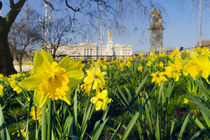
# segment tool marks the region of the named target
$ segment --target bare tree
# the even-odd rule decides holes
[[[16,3],[15,4],[14,0],[10,0],[10,10],[5,17],[0,16],[0,73],[5,74],[3,75],[8,75],[16,72],[16,70],[14,68],[12,54],[11,56],[10,50],[8,44],[8,34],[11,27],[16,18],[23,6],[26,0],[20,0]]]
[[[13,58],[16,59],[16,60],[19,64],[20,71],[22,71],[23,58],[26,57],[30,57],[28,56],[27,56],[29,51],[32,50],[36,49],[39,45],[39,41],[40,43],[42,41],[39,24],[38,19],[38,15],[35,11],[30,9],[27,7],[26,6],[26,11],[24,16],[23,16],[14,23],[11,28],[9,34],[9,44],[10,48],[14,50]]]
[[[51,11],[58,11],[61,2],[66,7],[72,12],[73,12],[73,15],[72,19],[75,19],[75,15],[74,13],[81,13],[90,17],[99,17],[99,15],[97,9],[97,8],[100,2],[104,8],[104,13],[106,12],[107,21],[113,21],[106,24],[112,26],[113,26],[113,22],[115,27],[120,27],[120,23],[117,19],[117,17],[128,14],[127,10],[134,11],[134,9],[139,9],[140,13],[144,13],[141,15],[148,14],[148,11],[152,8],[149,8],[156,5],[152,2],[156,0],[135,0],[131,1],[123,0],[115,0],[117,1],[109,0],[59,0],[51,1],[43,0],[43,2],[47,4],[51,7]],[[9,0],[10,5],[10,9],[8,13],[7,13],[5,17],[0,16],[0,73],[5,74],[3,75],[8,75],[16,72],[15,68],[14,70],[13,59],[9,48],[8,41],[8,34],[12,25],[23,6],[26,1],[27,0]],[[66,10],[67,9],[63,7],[60,9],[62,9]],[[77,20],[72,20],[75,21],[79,21]],[[1,0],[0,3],[2,3]]]
[[[46,48],[48,52],[50,52],[52,55],[54,59],[55,59],[57,51],[60,46],[64,44],[68,44],[71,40],[71,38],[70,34],[76,31],[75,30],[71,25],[71,22],[69,22],[68,18],[59,18],[54,20],[50,20],[50,22],[47,27],[48,29],[47,39],[42,45],[42,47]]]

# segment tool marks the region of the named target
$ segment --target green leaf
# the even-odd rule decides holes
[[[148,73],[140,83],[137,89],[135,91],[137,97],[139,93],[143,87],[146,82],[146,81],[148,77]]]
[[[196,83],[200,86],[198,87],[202,87],[201,88],[204,92],[204,93],[209,100],[210,100],[210,93],[203,85],[200,80],[196,80]]]
[[[128,97],[128,101],[130,102],[132,97],[131,94],[131,93],[127,87],[126,86],[124,87],[127,93]]]
[[[150,110],[149,105],[148,106],[149,102],[148,100],[148,104],[145,106],[145,110],[147,122],[149,123],[149,127],[152,134],[153,133],[153,129],[151,117],[150,112],[152,112],[152,110]],[[144,99],[143,97],[143,101],[144,103]]]
[[[199,97],[196,97],[188,93],[189,96],[193,101],[200,109],[202,111],[208,116],[209,119],[210,117],[210,112],[209,108],[202,104],[202,102],[201,102]]]
[[[108,118],[104,121],[102,122],[104,123],[102,123],[94,134],[93,136],[93,140],[98,140],[105,125],[108,119]]]
[[[123,100],[123,101],[126,105],[127,107],[128,105],[128,101],[125,95],[119,85],[116,85],[119,92]]]
[[[192,118],[192,120],[194,120],[198,127],[201,129],[205,128],[203,124],[198,120],[198,118],[193,115]]]
[[[78,114],[77,109],[77,93],[79,86],[78,86],[75,91],[74,100],[74,125],[76,129],[76,135],[78,131],[78,125],[77,118]]]
[[[164,96],[163,93],[164,95],[163,88],[164,82],[162,82],[159,90],[158,97],[158,104],[159,106],[160,102],[161,97],[162,97],[163,98],[165,97],[163,97],[162,96],[163,96]],[[164,102],[161,103],[164,104]]]
[[[1,106],[0,104],[0,127],[1,139],[4,140],[10,140],[10,138],[6,125],[6,121],[5,123],[4,118]]]
[[[192,115],[192,114],[193,113],[189,112],[184,121],[179,134],[178,139],[181,140],[184,132],[189,120]]]
[[[115,140],[119,131],[122,126],[123,122],[121,122],[118,126],[116,130],[114,132],[111,138],[111,140]]]
[[[88,109],[88,110],[85,111],[82,123],[81,126],[82,124],[81,129],[81,133],[82,133],[80,137],[81,140],[82,140],[85,134],[87,128],[87,124],[88,118],[89,120],[92,115],[92,112],[94,108],[92,108],[92,103],[91,103]],[[87,105],[88,107],[88,104]]]
[[[73,126],[72,128],[73,124],[73,117],[72,116],[68,116],[64,125],[64,135],[69,136],[73,135]]]
[[[142,115],[142,111],[145,106],[154,92],[156,88],[156,86],[155,86],[152,91],[150,95],[146,100],[142,106],[140,108],[139,106],[138,112],[136,112],[134,116],[132,118],[125,130],[124,134],[122,138],[122,140],[127,140],[127,138],[129,135],[132,129],[138,118],[141,113]]]
[[[210,121],[206,114],[202,111],[201,112],[201,113],[208,127],[210,127]]]
[[[159,120],[159,114],[157,112],[156,125],[155,130],[155,134],[156,140],[160,140],[160,133]]]
[[[208,127],[209,128],[205,128],[198,131],[192,136],[190,140],[196,140],[200,138],[198,137],[204,133],[209,137],[207,138],[210,138],[210,134],[209,131],[210,133],[210,128]]]
[[[132,118],[125,130],[124,134],[122,138],[122,140],[127,140],[127,138],[129,135],[133,127],[136,122],[136,121],[138,118],[140,114],[139,112],[136,112],[134,116]],[[141,109],[141,111],[142,111],[142,110]]]
[[[174,130],[174,129],[176,121],[175,119],[173,120],[172,121],[170,132],[170,136],[171,138]]]
[[[135,101],[138,96],[139,96],[140,92],[144,86],[147,80],[148,76],[148,73],[140,83],[136,90],[135,89],[135,94],[132,99],[129,103],[129,106],[131,106]]]

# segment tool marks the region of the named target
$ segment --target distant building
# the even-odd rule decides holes
[[[200,41],[199,40],[196,44],[196,48],[198,46],[200,46],[200,45],[201,44],[201,46],[202,47],[206,47],[210,48],[210,40],[202,40],[201,43],[200,43]]]
[[[132,46],[130,45],[128,45],[114,44],[111,37],[111,32],[107,32],[109,33],[108,35],[107,44],[102,46],[98,46],[96,43],[92,42],[93,43],[87,42],[81,42],[80,44],[72,45],[63,45],[59,46],[56,52],[56,56],[61,56],[68,55],[72,58],[79,59],[79,58],[84,59],[94,59],[92,60],[101,59],[105,57],[107,58],[105,59],[115,59],[117,58],[122,59],[128,57],[132,55]],[[48,50],[50,49],[49,47]]]

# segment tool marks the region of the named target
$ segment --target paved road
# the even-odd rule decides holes
[[[28,71],[34,66],[32,65],[23,65],[22,68],[23,71]],[[15,69],[19,72],[20,70],[18,65],[14,65]]]

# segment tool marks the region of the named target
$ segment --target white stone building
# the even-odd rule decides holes
[[[111,37],[111,32],[109,32],[109,35],[107,40],[107,44],[102,46],[98,46],[96,43],[84,42],[79,43],[81,44],[73,45],[65,45],[59,46],[56,52],[56,56],[61,56],[68,55],[72,58],[79,59],[79,58],[84,59],[94,59],[92,60],[100,59],[105,57],[108,59],[113,59],[117,58],[122,59],[131,56],[133,51],[132,48],[132,46],[128,45],[114,44]],[[49,47],[48,49],[50,49]]]

